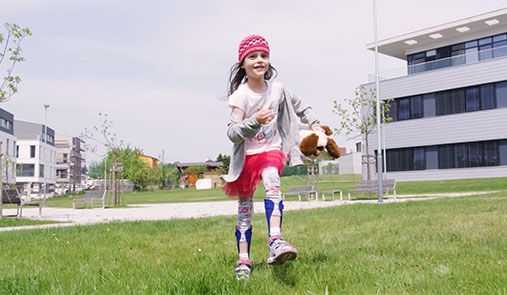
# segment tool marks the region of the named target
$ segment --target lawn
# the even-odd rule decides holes
[[[0,220],[0,228],[3,227],[10,227],[19,226],[34,225],[45,224],[56,223],[53,221],[31,220],[29,219],[22,219],[3,216]]]
[[[483,191],[500,190],[507,190],[507,178],[487,178],[485,179],[470,179],[438,181],[412,182],[401,182],[397,183],[397,194],[407,194],[441,193],[452,192]],[[226,201],[230,199],[224,195],[221,189],[197,190],[193,188],[181,189],[125,193],[126,204],[142,204],[165,203],[190,202],[217,201]],[[360,179],[360,175],[336,175],[330,176],[326,175],[320,177],[316,185],[316,190],[321,191],[337,188],[342,190],[345,195],[348,189],[353,188]],[[306,176],[290,176],[288,177],[282,177],[282,191],[286,191],[295,186],[304,186],[308,184],[308,180]],[[80,196],[70,195],[48,199],[47,206],[54,207],[72,207],[72,199]],[[261,201],[264,197],[263,187],[261,182],[254,196],[255,200]],[[354,194],[352,198],[357,198],[370,197]],[[290,196],[287,200],[296,200],[298,196]]]
[[[312,210],[288,211],[284,218],[284,237],[299,248],[299,256],[296,261],[282,266],[270,267],[264,262],[267,254],[265,217],[260,214],[255,215],[252,251],[254,270],[250,280],[237,282],[233,275],[233,266],[236,259],[234,233],[235,216],[152,222],[111,223],[98,225],[0,233],[0,294],[260,294],[323,294],[327,291],[331,294],[419,293],[428,294],[505,294],[507,289],[507,196],[504,192],[488,196],[446,199],[392,204],[353,205]]]

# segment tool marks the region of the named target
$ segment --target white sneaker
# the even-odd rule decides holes
[[[297,256],[297,252],[296,248],[291,245],[287,242],[286,243],[281,236],[279,237],[270,238],[268,245],[268,256],[267,263],[271,265],[282,264],[287,261],[294,260]]]
[[[252,262],[248,259],[238,259],[236,263],[235,273],[236,275],[237,280],[248,279],[250,276],[252,268]]]

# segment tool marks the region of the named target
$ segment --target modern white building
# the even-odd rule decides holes
[[[394,121],[384,127],[387,156],[387,177],[402,181],[409,180],[431,180],[494,177],[507,177],[507,8],[454,21],[377,42],[379,53],[406,61],[407,65],[402,74],[381,73],[380,92],[380,99],[394,98],[390,114]],[[370,153],[378,149],[376,130],[370,137]],[[369,83],[364,86],[374,88],[376,83]],[[374,50],[374,44],[368,44],[367,49]]]
[[[42,196],[44,192],[44,183],[46,183],[46,194],[53,195],[55,189],[56,179],[56,149],[54,141],[55,134],[54,130],[41,124],[17,120],[14,120],[14,134],[17,138],[16,154],[17,158],[16,173],[16,184],[29,194]]]
[[[13,184],[17,181],[15,179],[16,171],[16,159],[15,155],[16,151],[17,139],[14,135],[14,115],[0,108],[0,153],[2,154],[1,159],[1,165],[0,176],[3,184]]]

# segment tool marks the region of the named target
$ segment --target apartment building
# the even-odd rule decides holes
[[[16,184],[28,194],[42,196],[44,192],[44,183],[46,183],[46,194],[51,195],[54,193],[56,181],[56,149],[54,140],[55,136],[54,130],[48,127],[47,128],[42,124],[18,120],[14,120],[14,134],[17,138],[16,154],[17,158],[16,171]]]
[[[507,9],[498,10],[454,21],[384,40],[378,42],[378,52],[382,54],[404,60],[407,64],[401,73],[380,73],[380,99],[393,98],[390,115],[394,121],[384,127],[385,139],[387,177],[399,180],[430,180],[493,177],[507,176]],[[378,148],[376,131],[369,136],[370,153],[375,152]],[[368,83],[365,87],[374,88],[376,83]],[[374,51],[374,44],[368,44],[367,48]]]
[[[85,174],[86,168],[85,156],[83,147],[84,141],[78,137],[67,136],[67,135],[56,134],[55,142],[55,146],[57,150],[56,157],[56,187],[57,193],[65,193],[78,191],[82,189],[86,180]]]
[[[13,184],[17,181],[15,179],[16,169],[16,153],[17,139],[14,135],[14,115],[7,111],[0,108],[0,153],[2,154],[1,161],[1,165],[0,176],[4,184]]]

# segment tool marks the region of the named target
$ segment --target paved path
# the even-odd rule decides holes
[[[43,209],[42,217],[38,215],[38,208],[23,208],[23,217],[38,220],[50,220],[60,222],[55,224],[35,225],[29,226],[7,227],[0,228],[0,232],[6,231],[41,228],[45,228],[80,225],[103,223],[114,221],[160,220],[232,215],[236,215],[237,205],[237,201],[224,201],[218,202],[177,203],[167,204],[151,204],[133,205],[126,208],[102,209],[103,208],[85,209],[59,208],[48,207]],[[342,201],[337,200],[329,201],[316,201],[290,201],[284,202],[285,210],[298,210],[319,208],[353,204],[377,203],[377,200],[364,200]],[[492,192],[472,192],[468,193],[438,194],[430,194],[418,197],[403,195],[405,196],[398,196],[396,200],[390,196],[385,199],[384,203],[427,200],[444,197],[458,197],[491,193]],[[264,212],[264,207],[262,202],[254,202],[254,212],[259,213]],[[4,209],[4,215],[16,215],[16,209]]]

